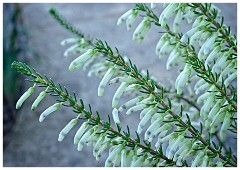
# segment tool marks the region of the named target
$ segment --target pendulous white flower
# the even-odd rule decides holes
[[[87,129],[89,125],[88,122],[84,122],[81,126],[76,133],[74,137],[74,144],[78,144],[82,136],[85,132]]]
[[[227,130],[230,126],[232,121],[231,119],[231,115],[228,111],[228,114],[227,112],[224,118],[223,123],[220,130],[220,139],[223,143],[225,141],[226,137]]]
[[[230,83],[236,78],[237,78],[237,73],[235,72],[233,73],[227,77],[227,78],[224,82],[224,84],[226,87],[229,86]]]
[[[179,4],[177,3],[173,3],[169,5],[168,5],[161,14],[159,18],[159,24],[162,26],[160,27],[164,27],[164,29],[166,25],[168,20],[175,12],[178,8]]]
[[[126,26],[128,31],[130,31],[132,27],[132,26],[136,19],[138,14],[138,10],[132,10],[132,14],[129,16],[128,17],[126,21]]]
[[[42,122],[48,115],[57,110],[61,107],[63,103],[61,101],[60,103],[56,103],[48,108],[41,114],[39,118],[39,122]]]
[[[22,105],[25,101],[26,99],[30,97],[30,95],[34,92],[35,88],[35,85],[37,84],[35,84],[27,90],[19,99],[16,104],[16,109],[20,109]]]
[[[132,113],[137,111],[140,110],[145,109],[143,108],[147,105],[143,104],[139,104],[135,106],[134,106],[127,110],[126,114],[129,115]]]
[[[77,124],[78,120],[79,119],[74,118],[76,119],[72,119],[62,130],[59,134],[58,141],[60,141],[61,142],[73,127]]]
[[[195,158],[192,162],[191,168],[192,167],[197,167],[199,164],[200,163],[203,161],[204,153],[205,152],[200,151],[200,152]]]
[[[89,49],[89,50],[77,58],[73,61],[71,63],[69,67],[69,70],[72,71],[81,67],[86,61],[92,57],[95,53],[93,49]]]
[[[139,96],[137,97],[132,99],[128,101],[119,107],[118,111],[121,112],[126,109],[126,108],[135,104],[140,101],[144,98],[143,96]]]
[[[117,108],[119,101],[121,97],[128,85],[126,82],[122,82],[121,84],[115,93],[112,100],[112,106],[113,108]]]
[[[127,20],[128,17],[132,14],[133,10],[134,9],[130,9],[130,10],[126,12],[118,19],[117,23],[118,27],[120,25]]]
[[[145,115],[140,122],[138,126],[137,132],[140,134],[142,132],[143,128],[147,122],[149,119],[150,121],[150,119],[155,112],[155,108],[151,108]]]
[[[115,124],[121,126],[121,122],[120,122],[118,114],[118,111],[115,107],[112,112],[113,118]]]
[[[32,105],[31,110],[34,111],[35,109],[44,98],[45,98],[47,90],[48,90],[48,86],[47,89],[41,92],[37,98],[35,100]]]
[[[183,19],[183,12],[180,10],[179,9],[173,23],[173,32],[176,33],[180,33],[180,25]]]
[[[120,152],[124,149],[124,145],[122,144],[121,144],[117,146],[110,152],[108,157],[105,162],[105,167],[113,166],[112,165],[114,160],[117,154],[122,153]]]
[[[183,91],[182,91],[185,85],[189,79],[191,75],[191,66],[190,68],[189,64],[186,64],[183,70],[179,75],[176,80],[175,85],[176,90],[177,88],[177,94],[182,94]]]
[[[155,51],[157,56],[159,56],[159,53],[162,47],[166,42],[169,38],[168,35],[168,33],[165,33],[159,40],[156,46],[156,50]]]
[[[109,68],[107,72],[105,74],[100,83],[98,87],[98,96],[103,96],[104,90],[104,89],[111,78],[115,72],[115,69],[113,68]]]
[[[135,30],[133,34],[133,40],[137,41],[137,42],[141,43],[144,38],[151,27],[151,23],[148,18],[149,17],[144,17],[144,18]]]

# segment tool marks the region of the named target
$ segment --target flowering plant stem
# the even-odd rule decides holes
[[[93,117],[91,107],[89,104],[90,111],[88,111],[84,108],[84,104],[82,100],[80,98],[80,105],[77,101],[77,99],[75,94],[73,91],[74,97],[71,96],[68,92],[66,88],[64,86],[65,92],[62,88],[60,84],[56,85],[51,79],[48,79],[45,75],[45,78],[42,76],[32,68],[31,68],[24,63],[18,62],[13,62],[12,64],[12,68],[16,69],[18,72],[22,74],[34,78],[30,80],[27,81],[38,83],[40,87],[48,87],[49,91],[46,93],[48,93],[53,96],[57,96],[61,98],[61,102],[69,102],[69,106],[73,108],[75,113],[79,114],[78,118],[82,118],[79,115],[84,114],[85,118],[92,122],[94,122],[94,125],[98,125],[103,127],[104,131],[105,132],[109,132],[108,134],[112,136],[119,137],[121,137],[127,144],[125,145],[133,146],[137,146],[141,148],[151,154],[154,158],[159,159],[161,159],[160,158],[165,160],[171,164],[176,165],[176,162],[172,160],[167,158],[162,152],[161,150],[153,150],[148,144],[148,146],[141,144],[139,138],[134,140],[130,137],[130,133],[128,128],[128,133],[124,132],[124,134],[121,133],[121,128],[118,127],[118,131],[113,129],[110,124],[110,120],[109,122],[104,122],[103,119],[102,121],[97,111],[97,117]]]
[[[203,62],[199,60],[195,51],[190,45],[180,41],[181,37],[181,35],[180,34],[176,34],[170,30],[170,29],[167,25],[166,30],[170,36],[175,37],[176,41],[178,41],[183,47],[187,48],[188,53],[190,54],[186,56],[186,58],[187,62],[192,65],[195,71],[202,77],[204,77],[205,81],[206,81],[210,84],[213,84],[221,94],[228,102],[233,108],[236,113],[237,109],[237,106],[236,101],[233,100],[228,97],[227,91],[225,86],[224,85],[220,86],[217,82],[218,78],[218,76],[212,74],[210,69],[206,69]],[[152,19],[155,24],[155,25],[160,26],[158,22],[158,18],[154,13],[153,11],[149,9],[146,5],[142,4],[136,4],[136,6],[135,8],[142,11],[146,13],[146,15]],[[229,45],[232,45],[232,43],[224,33],[223,31],[220,31],[225,38]],[[215,26],[221,30],[219,24],[214,20],[212,21]],[[230,96],[236,96],[236,94],[234,94]],[[202,9],[201,6],[200,4],[199,8]],[[206,13],[207,15],[206,11],[204,14]],[[211,16],[206,16],[209,17]]]
[[[171,104],[166,104],[163,100],[163,93],[155,92],[155,88],[156,86],[153,80],[152,82],[149,78],[144,78],[139,72],[136,66],[134,65],[130,62],[130,64],[125,63],[123,59],[116,48],[117,52],[115,55],[112,50],[108,45],[109,44],[104,45],[102,41],[98,40],[95,44],[94,49],[95,49],[102,53],[106,56],[108,60],[118,65],[123,69],[121,70],[125,70],[125,73],[130,76],[137,80],[139,85],[141,85],[143,89],[144,88],[147,93],[151,94],[155,97],[155,101],[159,103],[164,108],[160,108],[166,111],[171,115],[172,115],[175,120],[182,125],[182,127],[189,131],[191,133],[192,137],[197,139],[203,144],[205,148],[207,148],[215,154],[219,156],[222,160],[226,161],[229,165],[234,166],[236,166],[236,163],[231,160],[223,155],[222,155],[220,151],[212,147],[210,141],[207,142],[207,141],[203,139],[200,132],[192,126],[190,120],[188,119],[187,123],[184,122],[181,117],[175,114],[171,109]]]

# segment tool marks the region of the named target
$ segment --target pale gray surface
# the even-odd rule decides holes
[[[132,32],[127,32],[125,25],[117,28],[116,21],[120,15],[131,8],[134,4],[23,4],[24,15],[24,19],[29,36],[29,44],[41,57],[38,62],[33,59],[28,59],[32,62],[29,64],[37,70],[37,71],[50,77],[56,82],[60,82],[61,84],[74,91],[84,100],[86,105],[90,103],[94,110],[98,110],[102,114],[111,112],[111,98],[117,86],[106,88],[106,95],[101,98],[97,97],[97,87],[100,80],[96,77],[87,78],[86,73],[81,70],[71,72],[67,69],[74,57],[64,58],[63,55],[65,48],[60,45],[60,41],[73,35],[66,31],[48,14],[48,10],[53,7],[59,10],[63,16],[87,34],[94,38],[99,38],[108,42],[111,47],[117,46],[120,52],[129,56],[136,65],[140,68],[148,68],[153,75],[162,81],[176,77],[176,73],[172,74],[165,71],[165,66],[164,61],[160,61],[155,54],[155,46],[160,36],[156,27],[150,32],[145,40],[140,45],[132,41]],[[14,132],[11,134],[12,140],[8,147],[4,150],[3,166],[103,166],[105,154],[98,164],[93,157],[91,147],[86,147],[82,152],[78,152],[73,144],[73,137],[77,127],[75,127],[61,143],[57,141],[58,134],[73,116],[70,109],[63,108],[50,116],[42,123],[38,123],[38,118],[42,111],[54,102],[51,97],[47,97],[34,112],[30,111],[31,105],[38,93],[35,93],[23,106],[19,113],[19,118]],[[230,4],[218,4],[224,14],[226,23],[232,26],[232,31],[236,33],[236,5]],[[127,118],[123,115],[124,122],[135,130],[138,118],[137,114]]]

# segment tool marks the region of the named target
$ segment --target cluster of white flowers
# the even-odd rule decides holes
[[[137,135],[144,135],[144,141],[154,144],[154,150],[161,150],[164,145],[163,155],[167,158],[175,162],[177,166],[183,166],[185,162],[190,162],[192,167],[225,166],[219,155],[212,157],[212,150],[207,146],[197,137],[190,137],[193,133],[187,128],[177,123],[176,117],[169,113],[177,113],[181,112],[181,121],[186,122],[191,119],[190,125],[200,129],[204,128],[211,135],[219,132],[221,142],[226,141],[227,131],[232,123],[234,114],[232,106],[227,99],[217,97],[222,95],[220,87],[224,85],[225,89],[230,86],[237,76],[236,70],[237,66],[236,60],[230,60],[231,56],[235,53],[233,47],[227,47],[225,41],[221,36],[221,30],[209,31],[212,23],[208,20],[205,15],[199,15],[199,11],[186,4],[178,3],[166,3],[162,5],[164,9],[157,21],[157,25],[164,29],[171,29],[169,26],[169,19],[175,15],[172,26],[172,32],[163,33],[156,46],[155,53],[161,60],[164,56],[168,56],[166,64],[167,71],[179,63],[181,71],[173,84],[174,88],[173,92],[168,90],[169,95],[167,98],[170,103],[169,109],[159,107],[161,103],[157,99],[156,94],[160,94],[159,92],[162,86],[162,94],[165,87],[146,71],[142,70],[140,74],[150,82],[154,81],[152,93],[137,93],[144,88],[136,79],[122,72],[120,66],[113,62],[102,59],[101,54],[98,50],[90,45],[88,40],[81,38],[70,38],[62,41],[60,45],[74,44],[65,51],[64,56],[75,55],[80,55],[69,64],[69,71],[81,68],[85,69],[89,66],[88,76],[95,75],[102,77],[98,87],[98,96],[103,96],[106,86],[112,84],[120,84],[112,98],[112,118],[118,130],[122,128],[121,113],[125,111],[126,115],[130,115],[135,112],[139,112],[139,122],[136,131]],[[129,147],[126,140],[121,136],[111,138],[107,136],[107,132],[98,124],[92,125],[89,120],[81,124],[74,137],[74,144],[77,145],[77,150],[82,151],[85,146],[93,145],[93,156],[99,161],[105,149],[109,149],[109,154],[105,162],[106,167],[113,166],[130,167],[148,166],[152,165],[161,166],[166,166],[169,162],[151,157],[151,155],[139,146]],[[151,28],[152,19],[150,15],[146,15],[142,20],[133,33],[133,40],[141,43]],[[217,75],[215,84],[199,75],[195,72],[194,67],[190,62],[186,62],[186,56],[191,57],[194,55],[202,64],[203,70],[211,72],[213,75]],[[138,9],[131,9],[122,15],[117,22],[117,26],[125,22],[128,32],[132,29],[134,23],[139,13]],[[74,118],[63,128],[59,134],[58,141],[62,141],[72,128],[77,125],[80,120],[80,113]],[[65,103],[61,102],[57,102],[48,108],[40,115],[39,120],[41,122],[50,114],[58,110]],[[174,95],[182,96],[186,91],[191,96],[188,100],[197,96],[194,105],[186,105],[180,102],[178,98],[171,97],[170,92]],[[16,109],[20,108],[24,102],[34,91],[36,83],[21,96],[16,105]],[[49,87],[42,91],[33,103],[31,109],[34,110],[45,97],[48,91]],[[191,27],[183,34],[181,34],[181,24],[185,18]],[[134,97],[120,104],[123,95],[136,93]],[[217,18],[220,18],[220,10],[213,5],[208,9],[217,12]],[[126,65],[132,65],[126,55],[123,59]],[[151,9],[156,9],[156,4],[151,2]],[[230,40],[235,40],[233,36],[229,35]],[[167,101],[163,95],[162,102]],[[201,135],[206,138],[206,132]],[[193,91],[188,84],[193,86]],[[228,27],[223,24],[222,28]]]

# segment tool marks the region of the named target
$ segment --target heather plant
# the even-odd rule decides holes
[[[227,137],[236,140],[237,128],[237,95],[236,88],[237,68],[237,45],[236,36],[231,33],[230,27],[226,25],[220,9],[216,6],[209,3],[175,3],[163,4],[163,11],[157,15],[159,4],[146,5],[137,3],[116,21],[118,26],[126,25],[127,31],[133,31],[133,41],[140,43],[145,40],[152,27],[157,27],[160,31],[160,37],[155,49],[156,55],[160,60],[167,56],[166,71],[174,68],[179,70],[179,74],[170,87],[165,85],[150,74],[148,70],[139,69],[132,61],[116,48],[111,47],[107,42],[99,39],[92,40],[66,21],[55,9],[50,9],[50,14],[67,30],[73,33],[74,37],[68,38],[62,41],[61,45],[72,45],[65,51],[64,56],[77,56],[69,66],[70,72],[79,69],[88,70],[88,76],[96,75],[101,78],[97,91],[99,97],[103,96],[107,84],[120,84],[112,99],[112,113],[108,113],[108,119],[104,120],[98,111],[93,111],[90,104],[86,104],[82,99],[77,98],[74,92],[70,93],[66,88],[45,76],[43,76],[34,69],[22,62],[13,62],[12,67],[22,74],[29,77],[28,81],[33,82],[33,86],[28,89],[17,102],[16,109],[20,108],[26,99],[31,96],[35,88],[44,88],[32,105],[32,110],[37,109],[38,104],[48,95],[55,96],[56,102],[42,113],[39,118],[40,123],[62,107],[71,107],[75,116],[66,125],[59,134],[58,141],[62,141],[74,126],[79,127],[73,139],[78,151],[82,151],[84,147],[89,146],[93,147],[93,155],[97,161],[101,159],[102,152],[109,151],[109,155],[105,161],[105,166],[137,167],[142,166],[152,167],[167,166],[215,167],[232,166],[237,166],[237,157],[232,152],[232,148],[225,142]],[[121,120],[121,113],[126,115],[139,114],[140,119],[135,134],[131,133],[128,125]],[[187,21],[190,28],[186,31],[182,32],[183,19]],[[130,97],[127,101],[120,101],[125,93]],[[136,24],[137,18],[141,18],[141,22]]]

